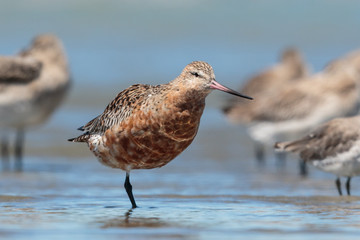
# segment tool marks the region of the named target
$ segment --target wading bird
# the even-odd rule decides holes
[[[114,168],[119,168],[126,171],[125,188],[133,208],[137,208],[129,178],[130,171],[134,169],[150,169],[164,166],[189,146],[197,134],[201,116],[205,106],[205,99],[213,89],[217,89],[231,94],[249,99],[252,99],[218,83],[215,79],[213,68],[205,62],[197,61],[187,65],[179,76],[169,83],[155,86],[141,84],[133,85],[119,93],[116,97],[106,108],[104,112],[79,129],[86,132],[78,137],[68,140],[74,142],[86,142],[99,161],[107,166]]]

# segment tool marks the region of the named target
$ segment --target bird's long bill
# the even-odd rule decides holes
[[[211,83],[210,88],[219,90],[233,95],[248,99],[253,100],[253,98],[242,94],[238,92],[227,87],[220,84],[214,80]]]

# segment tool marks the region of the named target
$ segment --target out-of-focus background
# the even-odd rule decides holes
[[[290,157],[285,167],[279,170],[271,152],[265,166],[259,168],[253,158],[252,145],[243,128],[229,124],[219,109],[226,101],[225,93],[215,92],[208,97],[197,138],[187,150],[168,165],[160,169],[132,172],[134,193],[140,208],[128,213],[130,205],[123,187],[124,173],[101,165],[83,144],[68,143],[65,139],[79,135],[77,128],[101,113],[118,92],[135,83],[160,84],[174,79],[189,62],[202,59],[212,65],[218,81],[232,88],[237,88],[251,75],[277,62],[280,53],[285,47],[294,46],[298,48],[314,72],[319,71],[330,61],[358,48],[360,44],[360,1],[324,0],[288,1],[284,0],[230,1],[197,0],[169,1],[160,0],[146,1],[107,0],[101,1],[37,0],[1,1],[0,14],[0,55],[11,55],[25,47],[36,34],[51,32],[55,34],[63,41],[70,65],[73,83],[67,99],[46,124],[28,132],[26,142],[23,173],[4,172],[0,174],[0,203],[2,207],[0,219],[0,238],[25,239],[30,235],[37,239],[45,239],[55,236],[77,239],[114,239],[122,236],[133,239],[153,238],[194,239],[210,239],[224,236],[228,239],[236,239],[241,236],[272,239],[313,237],[350,239],[359,235],[358,214],[360,206],[358,197],[338,198],[333,181],[335,176],[311,170],[308,178],[299,178],[296,157]],[[354,196],[360,195],[360,182],[355,178],[352,182]]]

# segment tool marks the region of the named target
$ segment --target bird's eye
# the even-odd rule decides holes
[[[196,72],[192,72],[190,73],[196,77],[200,77],[200,75]]]

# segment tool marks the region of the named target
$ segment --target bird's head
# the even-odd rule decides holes
[[[187,65],[182,72],[177,80],[180,81],[183,86],[189,89],[194,90],[200,93],[207,95],[213,90],[218,90],[237,96],[249,99],[253,98],[246,96],[219,83],[215,79],[215,75],[212,67],[208,63],[201,61],[196,61]]]

